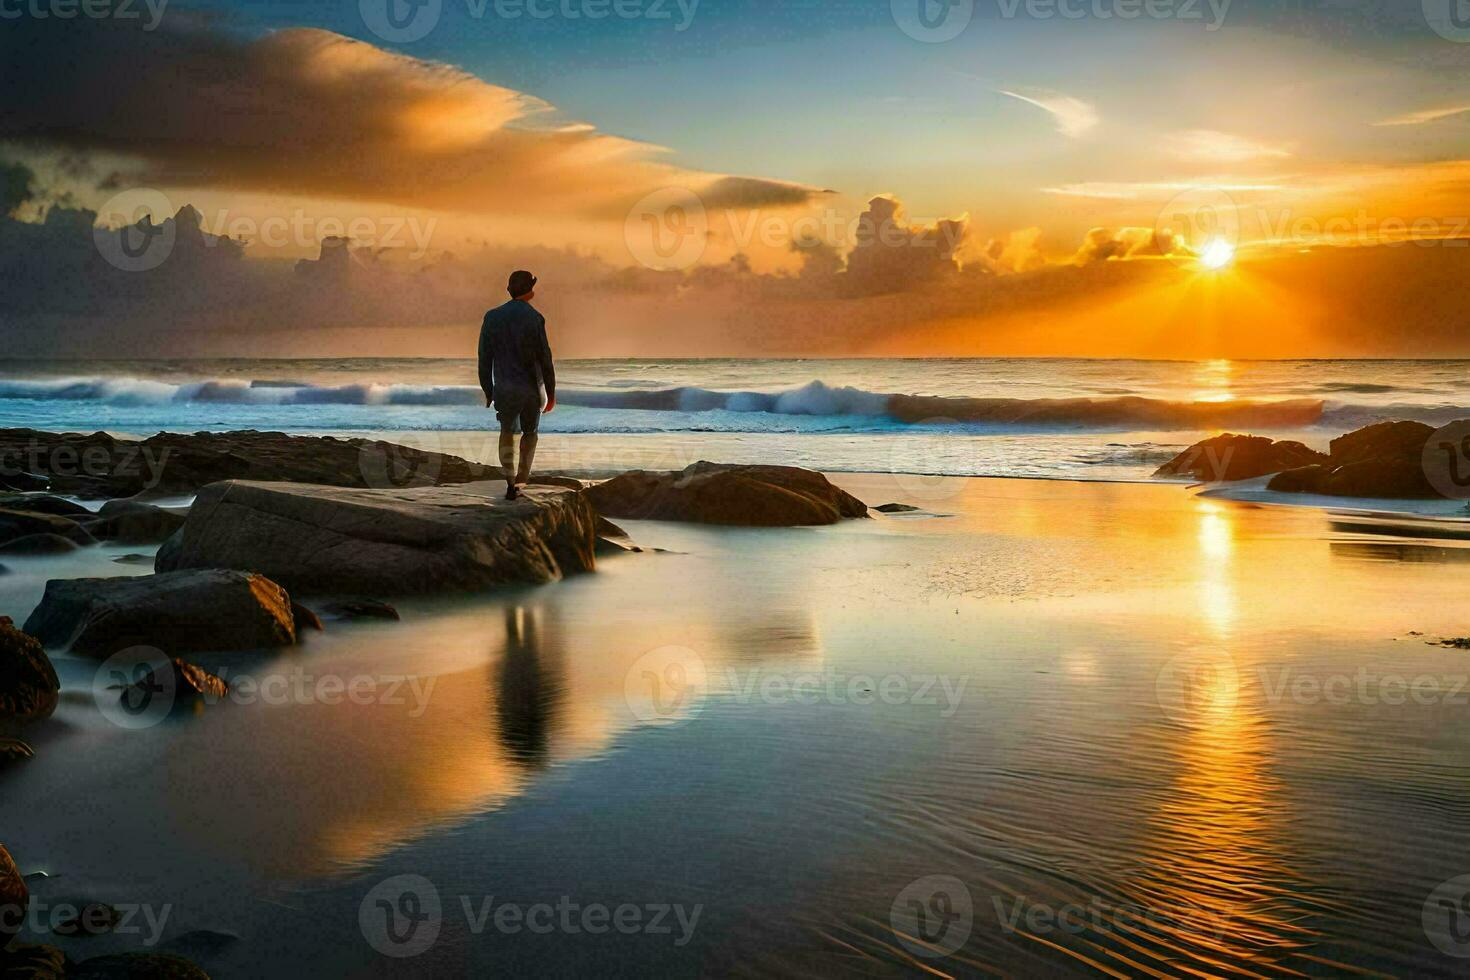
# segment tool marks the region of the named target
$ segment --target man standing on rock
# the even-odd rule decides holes
[[[485,313],[479,343],[479,375],[487,407],[494,406],[500,426],[499,461],[507,485],[506,499],[514,500],[529,478],[538,439],[539,417],[544,412],[550,413],[555,408],[555,373],[543,316],[530,304],[537,280],[529,271],[519,270],[512,273],[507,288],[512,300]],[[515,466],[514,437],[518,425],[521,433],[519,470]]]

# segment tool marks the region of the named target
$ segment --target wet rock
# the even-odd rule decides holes
[[[29,890],[9,852],[4,845],[0,843],[0,950],[5,949],[13,940],[24,920],[24,914],[29,902]]]
[[[57,946],[23,943],[17,943],[0,953],[0,980],[61,980],[65,976],[66,962],[65,954]]]
[[[113,559],[114,563],[129,565],[135,565],[153,567],[156,557],[139,553],[130,553],[130,554],[119,556]]]
[[[1311,449],[1299,442],[1287,440],[1277,441],[1263,436],[1239,435],[1226,433],[1194,444],[1154,471],[1154,477],[1184,476],[1207,482],[1224,482],[1249,479],[1327,461],[1326,455]]]
[[[902,513],[915,512],[922,509],[912,505],[894,502],[875,506],[873,510],[884,513]]]
[[[598,514],[595,524],[596,543],[595,548],[597,554],[640,553],[645,550],[635,544],[624,529]]]
[[[593,570],[594,515],[583,494],[559,488],[530,488],[514,501],[451,488],[431,487],[402,490],[358,490],[295,484],[229,481],[203,488],[181,533],[160,550],[157,569],[234,568],[258,571],[303,595],[377,594],[382,595],[475,591],[506,584],[551,582],[566,574]]]
[[[177,658],[168,658],[165,663],[157,663],[133,683],[123,687],[120,696],[124,703],[136,707],[150,705],[155,697],[163,696],[173,708],[188,708],[198,703],[214,704],[226,698],[229,690],[228,685],[223,679],[197,666]]]
[[[602,515],[625,518],[665,520],[741,526],[796,526],[830,524],[844,518],[867,518],[867,505],[829,482],[822,474],[797,467],[732,465],[698,462],[679,472],[633,471],[588,488],[583,494]]]
[[[19,556],[39,556],[69,553],[80,549],[82,545],[75,541],[55,534],[34,534],[13,539],[0,545],[0,554]]]
[[[204,651],[236,651],[288,645],[296,641],[295,627],[288,595],[279,585],[262,575],[214,568],[134,577],[49,580],[41,602],[26,623],[27,630],[49,647],[67,647],[79,654],[104,658],[128,647],[146,645],[170,654]]]
[[[163,542],[184,525],[189,509],[185,507],[167,508],[131,500],[115,500],[104,503],[99,512],[100,519],[90,530],[96,538],[121,544],[155,544]]]
[[[52,514],[0,508],[0,543],[10,542],[27,537],[38,536],[51,536],[63,538],[78,545],[95,544],[95,538],[73,519]]]
[[[321,620],[315,612],[298,602],[292,601],[291,606],[299,637],[300,631],[304,629],[309,629],[320,632],[325,630]]]
[[[1304,467],[1279,474],[1268,483],[1268,489],[1284,492],[1304,492],[1338,496],[1407,499],[1431,499],[1441,496],[1431,482],[1425,468],[1424,447],[1434,428],[1416,421],[1389,421],[1367,426],[1331,440],[1329,458],[1319,465]]]
[[[59,681],[39,639],[15,628],[10,617],[0,617],[0,717],[26,721],[47,718],[54,712],[59,698]]]
[[[73,519],[92,519],[97,515],[84,506],[71,500],[47,494],[0,494],[0,509],[24,512],[48,514]]]
[[[45,489],[48,476],[52,492],[94,499],[189,493],[208,484],[231,479],[290,481],[346,487],[392,487],[457,484],[498,477],[498,469],[451,456],[373,440],[290,435],[278,432],[243,431],[187,434],[163,433],[141,441],[114,438],[106,433],[56,433],[30,429],[0,429],[0,474],[11,474],[22,464],[56,468],[35,478],[41,483],[15,489]]]
[[[34,749],[27,743],[17,738],[0,737],[0,765],[6,765],[27,760],[34,757]]]
[[[542,475],[540,476],[532,476],[527,484],[533,486],[555,486],[579,491],[586,488],[587,484],[582,480],[571,477],[556,475]]]
[[[0,490],[18,492],[26,492],[43,491],[47,489],[49,482],[45,477],[22,470],[12,469],[7,466],[0,455]]]
[[[121,953],[87,959],[69,968],[66,973],[67,980],[209,980],[209,975],[194,963],[181,957],[165,953]]]

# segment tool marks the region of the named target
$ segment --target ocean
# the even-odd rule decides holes
[[[543,420],[543,440],[541,466],[585,470],[680,466],[698,459],[804,465],[832,472],[881,472],[968,476],[1013,476],[1118,481],[1142,480],[1184,446],[1221,430],[1251,431],[1323,446],[1336,435],[1385,418],[1413,418],[1436,424],[1470,416],[1470,360],[1144,361],[1130,360],[979,358],[975,359],[711,360],[572,360],[559,363],[558,408]],[[86,361],[0,360],[0,424],[54,430],[107,430],[119,434],[240,429],[385,436],[425,448],[492,460],[494,419],[484,408],[473,359],[337,358]]]

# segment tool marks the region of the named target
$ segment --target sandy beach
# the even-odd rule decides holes
[[[1184,487],[887,475],[836,475],[835,481],[870,504],[904,501],[924,510],[813,529],[722,529],[649,521],[625,523],[645,552],[602,559],[595,574],[472,598],[401,600],[402,623],[334,623],[283,654],[197,656],[235,686],[229,702],[133,731],[97,710],[94,661],[55,656],[64,691],[56,718],[33,738],[38,758],[6,776],[1,823],[43,903],[94,894],[167,914],[138,934],[50,940],[78,956],[132,948],[150,934],[224,978],[282,971],[389,976],[396,970],[358,920],[382,883],[419,875],[438,901],[438,937],[414,968],[461,972],[619,973],[998,973],[1449,973],[1454,964],[1427,940],[1420,915],[1466,845],[1464,779],[1467,653],[1429,642],[1464,634],[1465,550],[1454,543],[1337,531],[1324,511],[1203,499]],[[59,558],[17,559],[0,583],[0,614],[25,617],[47,577],[140,572],[110,559],[129,549],[107,545]],[[959,878],[963,949],[936,957],[958,933],[919,935],[907,899]],[[671,929],[624,934],[585,910],[661,912]],[[541,905],[575,924],[547,936],[530,928]]]

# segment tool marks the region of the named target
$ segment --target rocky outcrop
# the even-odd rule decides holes
[[[7,541],[0,545],[0,554],[18,556],[30,556],[63,554],[78,550],[83,546],[79,542],[54,534],[32,534]]]
[[[1268,489],[1285,492],[1303,492],[1339,496],[1411,499],[1440,497],[1426,470],[1424,447],[1435,428],[1417,421],[1389,421],[1367,426],[1332,440],[1329,456],[1318,464],[1281,472],[1268,483]]]
[[[514,501],[466,490],[427,487],[403,490],[359,490],[292,484],[227,481],[202,489],[181,532],[160,548],[157,569],[230,568],[259,571],[299,594],[416,594],[481,590],[505,584],[550,582],[570,573],[594,569],[594,514],[583,495],[568,489],[531,487]]]
[[[119,544],[134,545],[161,543],[183,526],[188,514],[188,507],[161,507],[134,500],[113,500],[103,504],[98,513],[99,520],[89,528],[94,537]]]
[[[279,585],[260,574],[216,569],[133,577],[49,580],[40,604],[26,621],[26,630],[48,647],[65,648],[86,656],[106,657],[132,646],[150,646],[171,655],[207,651],[234,651],[275,647],[295,643],[296,634],[289,596]]]
[[[389,603],[366,597],[331,597],[319,601],[315,604],[322,616],[334,620],[377,619],[397,621],[401,618],[397,609]]]
[[[6,914],[0,914],[0,951],[10,945],[24,920],[24,912],[29,902],[29,890],[8,850],[0,843],[0,911]]]
[[[185,434],[163,433],[141,441],[117,439],[105,433],[55,433],[29,429],[0,429],[0,479],[28,483],[23,489],[44,489],[85,499],[131,497],[140,494],[188,494],[210,483],[231,479],[289,481],[357,488],[458,484],[495,477],[499,470],[446,454],[429,452],[373,440],[288,435],[277,432],[247,431]],[[32,472],[43,479],[39,486],[16,475]]]
[[[1153,475],[1157,477],[1183,476],[1207,482],[1226,482],[1253,478],[1324,462],[1329,458],[1299,442],[1286,440],[1278,441],[1263,436],[1241,435],[1227,433],[1194,444],[1157,469]]]
[[[0,617],[0,718],[27,721],[49,717],[57,706],[59,695],[59,679],[38,638],[16,629],[10,617]]]
[[[867,505],[829,482],[823,474],[792,466],[749,466],[698,462],[679,472],[631,471],[582,491],[599,513],[612,517],[680,521],[725,525],[758,526],[792,526],[832,524],[843,518],[867,518]]]
[[[885,514],[919,512],[921,508],[911,505],[895,502],[890,502],[871,508],[874,510]]]
[[[89,520],[95,518],[95,514],[86,507],[73,501],[47,494],[2,494],[0,498],[0,509],[36,513],[49,514],[77,520]]]
[[[10,509],[0,509],[0,544],[8,543],[25,537],[44,536],[59,537],[79,545],[95,543],[95,539],[77,521],[54,514]]]

